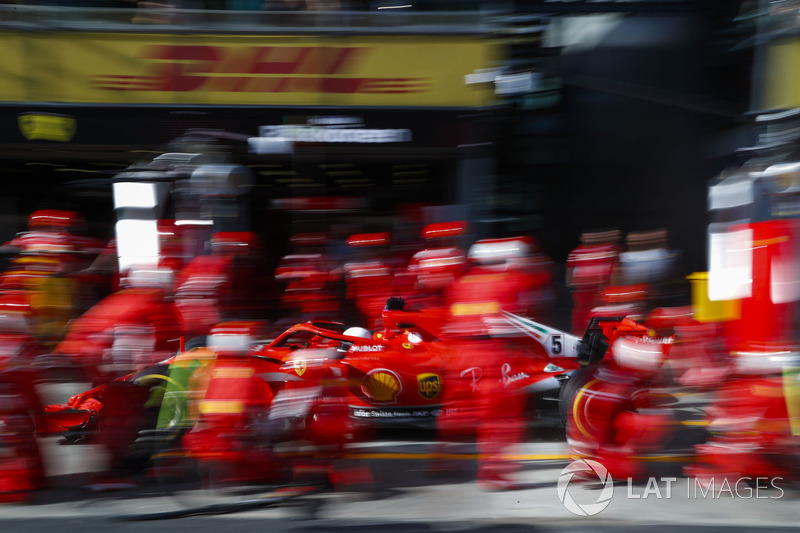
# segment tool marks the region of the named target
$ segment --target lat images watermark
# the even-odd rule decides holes
[[[694,477],[685,478],[686,499],[718,499],[725,498],[748,499],[781,499],[785,493],[780,486],[783,477],[749,477],[745,476],[731,480],[727,478],[702,480]],[[658,478],[652,477],[647,480],[644,489],[637,491],[631,478],[627,479],[627,499],[646,499],[652,497],[656,499],[671,499],[675,493],[672,485],[679,480],[675,477],[666,477]],[[662,491],[661,484],[665,484]]]
[[[784,495],[784,491],[781,487],[782,477],[745,477],[734,479],[722,478],[718,479],[710,478],[706,480],[690,477],[680,481],[678,477],[649,477],[645,483],[635,483],[632,478],[627,478],[626,499],[671,499],[679,497],[708,500],[719,499],[781,499]],[[579,516],[594,516],[608,507],[614,494],[614,481],[606,468],[599,462],[587,459],[572,461],[561,473],[557,485],[558,498],[566,509]],[[574,490],[570,493],[570,487],[581,486],[586,489],[587,484],[581,484],[575,479],[576,475],[581,482],[595,482],[591,490]]]
[[[605,467],[596,461],[580,459],[572,462],[561,472],[557,486],[558,496],[565,508],[574,514],[581,516],[592,516],[598,514],[608,506],[613,496],[613,480]],[[602,489],[594,502],[586,503],[578,503],[569,492],[570,484],[576,474],[580,474],[581,478],[587,479],[591,476],[595,476],[602,485]]]

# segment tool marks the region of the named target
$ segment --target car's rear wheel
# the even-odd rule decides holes
[[[559,393],[559,413],[562,424],[566,427],[568,418],[568,414],[574,402],[576,396],[581,389],[591,380],[594,375],[596,368],[595,366],[587,366],[574,371],[566,382],[563,383]]]

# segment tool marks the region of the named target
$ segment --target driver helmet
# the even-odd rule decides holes
[[[640,374],[653,374],[657,372],[666,358],[670,343],[660,339],[654,339],[639,337],[620,337],[612,345],[613,360],[619,366]]]
[[[361,327],[350,327],[343,332],[343,335],[353,337],[357,337],[367,339],[372,339],[372,333],[365,328]]]
[[[530,256],[532,252],[531,240],[526,237],[511,237],[513,238],[483,239],[476,242],[470,247],[468,254],[468,259],[475,264],[484,265],[498,265],[515,263]]]

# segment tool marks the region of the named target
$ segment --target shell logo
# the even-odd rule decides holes
[[[397,397],[402,390],[402,385],[399,377],[393,372],[387,369],[372,369],[365,377],[362,381],[361,389],[364,394],[376,403],[394,403]]]

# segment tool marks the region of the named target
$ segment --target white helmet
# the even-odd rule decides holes
[[[158,288],[171,289],[174,278],[174,272],[172,269],[160,267],[151,267],[139,265],[133,265],[127,272],[121,281],[122,285],[127,288]]]
[[[372,339],[372,332],[362,327],[350,327],[343,332],[343,335],[353,337],[357,337],[367,339]]]
[[[479,240],[472,245],[469,250],[468,257],[472,262],[485,265],[496,264],[500,264],[522,259],[531,255],[531,246],[527,237],[514,237],[512,238],[488,239]]]
[[[635,337],[621,337],[613,343],[612,350],[613,358],[614,362],[621,366],[635,371],[647,373],[652,373],[657,371],[665,359],[665,349],[669,348],[662,339],[655,339]]]
[[[736,351],[732,353],[734,366],[737,373],[751,375],[764,375],[768,374],[779,375],[783,373],[784,368],[796,367],[800,358],[800,353],[792,351],[788,349],[775,349],[769,350],[764,347],[758,348],[756,347],[748,351]]]

